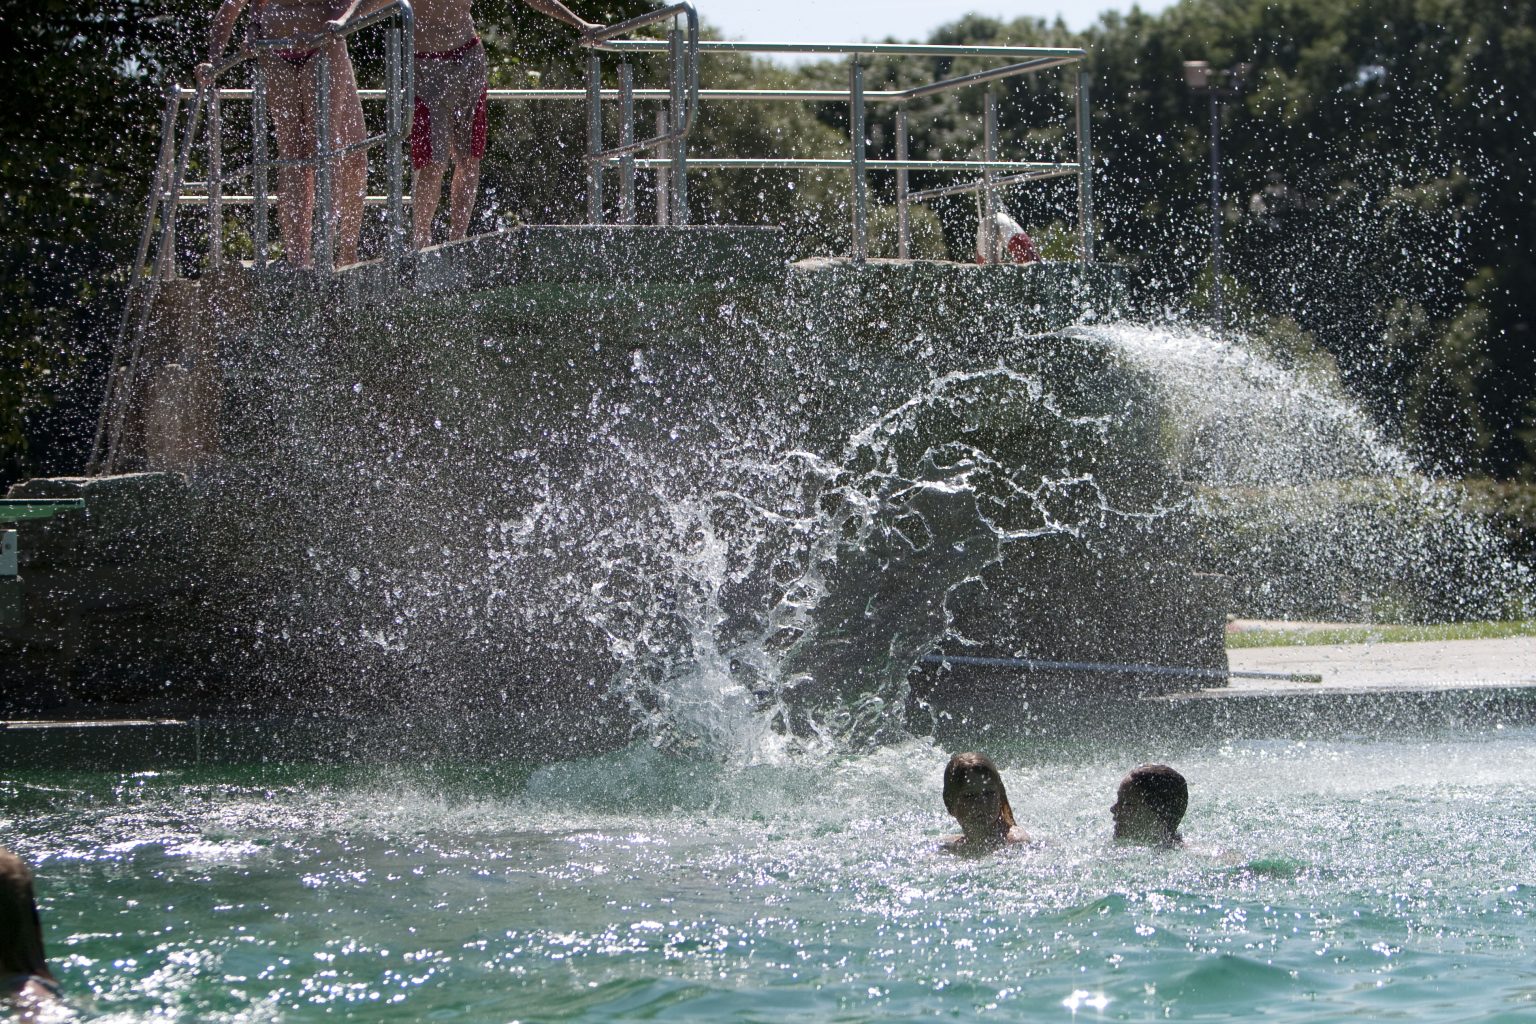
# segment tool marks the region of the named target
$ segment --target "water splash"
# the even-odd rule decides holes
[[[744,766],[865,749],[930,729],[909,719],[913,667],[934,648],[1025,657],[1188,664],[1198,655],[1220,663],[1220,613],[1488,617],[1521,606],[1530,577],[1458,511],[1455,488],[1420,474],[1331,383],[1279,366],[1244,343],[1219,343],[1197,332],[1120,323],[948,348],[920,339],[902,361],[845,366],[837,343],[808,347],[800,332],[732,314],[743,365],[723,370],[709,346],[603,353],[606,388],[557,393],[532,410],[507,402],[507,346],[485,341],[448,395],[407,401],[387,393],[443,378],[442,367],[385,367],[327,407],[310,393],[274,442],[276,474],[334,512],[306,534],[290,590],[266,601],[260,642],[311,657],[342,692],[350,681],[369,706],[545,732],[568,752],[620,745],[637,733],[658,746]],[[1222,604],[1198,596],[1213,575],[1228,580]],[[1191,636],[1208,634],[1211,650],[1195,650]]]
[[[1257,350],[1262,338],[1220,342],[1197,330],[1118,324],[1075,329],[1073,335],[1112,345],[1151,374],[1177,414],[1170,422],[1176,470],[1198,486],[1200,513],[1209,525],[1211,567],[1234,582],[1234,612],[1260,617],[1371,621],[1435,621],[1530,617],[1536,584],[1529,568],[1514,561],[1496,535],[1464,512],[1464,493],[1456,483],[1422,471],[1328,376],[1280,366]]]

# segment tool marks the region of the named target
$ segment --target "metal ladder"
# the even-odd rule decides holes
[[[224,185],[249,178],[252,183],[254,270],[259,274],[266,269],[269,237],[268,177],[272,168],[286,165],[316,168],[316,204],[323,229],[314,235],[315,263],[324,270],[333,270],[335,237],[329,212],[332,204],[331,163],[358,150],[386,146],[389,166],[389,254],[398,267],[408,252],[409,233],[404,214],[404,147],[414,95],[414,62],[405,56],[413,51],[414,15],[409,0],[398,0],[337,32],[301,38],[259,39],[215,65],[209,87],[190,90],[175,85],[168,89],[162,114],[160,145],[127,291],[109,362],[107,380],[85,474],[104,475],[115,471],[127,413],[135,395],[151,313],[164,283],[176,278],[175,254],[177,210],[183,202],[192,156],[202,142],[207,150],[206,189],[209,229],[209,266],[216,272],[222,262]],[[336,151],[330,148],[329,56],[325,44],[388,21],[386,65],[387,130]],[[291,162],[268,157],[265,78],[259,57],[267,51],[316,45],[317,146],[315,156]],[[253,63],[251,99],[252,153],[247,164],[225,172],[223,165],[221,98],[233,91],[219,88],[218,81],[231,71]],[[177,128],[183,99],[192,99],[179,140]]]

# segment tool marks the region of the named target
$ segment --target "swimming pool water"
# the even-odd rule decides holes
[[[0,769],[0,839],[35,864],[50,959],[83,1018],[120,1021],[907,1020],[1319,1020],[1514,1021],[1536,1018],[1536,729],[1512,728],[1373,740],[1193,742],[1178,749],[1050,750],[1019,744],[995,748],[1019,822],[1041,841],[971,862],[935,851],[948,826],[938,795],[945,752],[922,740],[847,759],[740,767],[672,760],[643,746],[597,760],[556,765],[207,767],[149,773],[31,771],[13,764]],[[1107,808],[1121,773],[1142,760],[1169,760],[1190,777],[1189,850],[1161,853],[1110,845]]]

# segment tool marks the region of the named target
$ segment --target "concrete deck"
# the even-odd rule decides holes
[[[1321,674],[1322,683],[1299,683],[1282,680],[1233,678],[1227,687],[1191,691],[1173,696],[1184,699],[1229,699],[1249,697],[1314,697],[1348,695],[1428,693],[1498,689],[1536,689],[1536,637],[1361,644],[1301,645],[1236,649],[1227,652],[1231,671]]]
[[[1003,714],[1002,705],[977,720],[940,723],[941,741],[974,746],[1008,735],[1052,743],[1099,742],[1108,729],[1125,742],[1142,741],[1150,750],[1198,737],[1318,737],[1461,729],[1479,730],[1536,724],[1536,636],[1500,639],[1260,648],[1230,651],[1233,670],[1319,673],[1321,684],[1300,684],[1274,680],[1233,679],[1230,686],[1136,699],[1097,694],[1060,707],[1020,688],[1020,681],[996,682],[1015,714]],[[453,749],[460,758],[497,759],[517,755],[495,723],[428,723],[403,731],[353,717],[260,719],[154,715],[136,718],[71,718],[0,720],[0,757],[14,764],[120,770],[177,767],[203,763],[269,763],[434,757]]]
[[[265,277],[267,290],[278,297],[303,289],[331,288],[352,303],[400,302],[402,293],[453,295],[532,286],[619,287],[733,286],[745,283],[781,282],[789,269],[783,258],[784,231],[775,227],[704,225],[661,227],[646,225],[567,226],[552,225],[511,228],[439,245],[411,254],[400,280],[386,261],[374,260],[340,269],[332,278],[307,271],[268,270]]]

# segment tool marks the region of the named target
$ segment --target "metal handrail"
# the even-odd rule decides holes
[[[208,203],[208,192],[197,188],[201,183],[192,182],[186,185],[187,190],[177,201],[178,205],[186,207],[206,207]],[[232,194],[226,193],[221,195],[222,204],[229,206],[255,206],[258,197],[252,194],[240,193]],[[370,207],[387,207],[392,200],[390,196],[383,194],[370,194],[364,196],[364,205]],[[278,199],[277,193],[268,192],[267,203],[273,203]],[[412,196],[405,195],[402,201],[407,205],[412,204]]]
[[[786,90],[743,89],[701,89],[696,92],[698,100],[783,101],[835,101],[848,99],[850,93],[846,89]],[[488,88],[485,92],[488,101],[568,101],[584,99],[589,95],[587,89],[534,89]],[[637,100],[668,100],[671,95],[670,89],[654,88],[631,89],[630,95]],[[901,102],[908,98],[906,91],[866,91],[866,101]],[[248,100],[252,98],[252,90],[245,88],[221,88],[218,95],[227,100]],[[358,96],[364,100],[386,99],[387,91],[380,89],[358,89]],[[603,88],[600,95],[605,101],[620,100],[624,93],[618,88]],[[182,87],[179,92],[183,99],[191,99],[197,90]]]
[[[673,207],[686,212],[686,140],[694,126],[699,99],[699,18],[692,2],[684,1],[601,28],[585,36],[580,43],[589,49],[585,94],[588,114],[587,176],[588,213],[591,223],[602,222],[604,165],[617,161],[621,172],[621,219],[631,220],[634,208],[633,180],[634,154],[666,148],[672,152],[671,161],[676,172]],[[633,110],[634,93],[632,70],[627,63],[621,65],[619,99],[628,114],[622,121],[620,145],[604,149],[602,105],[603,101],[601,52],[632,52],[629,47],[646,41],[621,38],[644,27],[680,18],[684,20],[684,30],[673,28],[667,41],[655,41],[671,55],[670,86],[665,95],[670,102],[670,116],[660,125],[657,134],[641,139],[634,138]]]
[[[1015,185],[1074,175],[1079,179],[1079,222],[1084,260],[1092,259],[1091,154],[1087,116],[1087,75],[1078,75],[1077,161],[1014,161],[996,159],[996,96],[988,90],[983,160],[922,160],[908,155],[905,105],[912,100],[974,85],[983,85],[1080,61],[1087,52],[1071,47],[982,46],[881,43],[798,43],[698,40],[697,15],[691,3],[683,2],[600,29],[581,41],[592,52],[585,89],[490,89],[486,95],[491,102],[586,100],[588,107],[588,221],[603,221],[603,172],[614,164],[620,172],[619,222],[634,223],[634,173],[637,168],[654,169],[658,174],[657,222],[687,223],[687,165],[702,169],[847,169],[862,180],[855,184],[855,222],[867,222],[867,189],[861,177],[871,171],[896,173],[900,254],[909,250],[907,206],[943,197],[973,193],[983,194],[983,236],[991,230],[997,190]],[[867,103],[897,104],[897,158],[871,160],[858,151],[841,158],[737,157],[689,158],[686,144],[701,101],[850,102],[860,122]],[[698,82],[700,54],[792,53],[848,54],[852,56],[848,89],[700,89]],[[901,90],[864,90],[860,56],[975,57],[1010,61],[999,66]],[[669,88],[635,88],[629,64],[621,64],[619,88],[602,88],[597,53],[640,54],[666,51],[673,55]],[[906,187],[910,171],[977,173],[975,180],[916,191]],[[635,139],[634,104],[639,101],[662,101],[657,135]],[[621,108],[619,146],[604,148],[601,103],[616,101]],[[628,33],[678,17],[686,20],[686,31],[673,31],[668,39],[631,38]],[[217,97],[231,100],[256,99],[254,90],[220,89]],[[861,257],[867,244],[863,229],[855,229],[854,256]],[[389,90],[358,90],[364,101],[390,97]],[[218,185],[242,179],[247,167],[220,176]],[[179,202],[190,204],[213,192],[207,181],[200,196],[183,195]],[[228,203],[260,202],[255,195],[228,198]],[[349,148],[364,147],[377,141],[370,138]],[[196,97],[192,90],[181,90],[181,98]],[[366,200],[376,205],[384,199],[373,195]],[[268,161],[267,166],[280,166],[286,161]],[[983,240],[984,253],[994,249]]]
[[[185,199],[187,173],[206,110],[211,111],[209,132],[210,166],[205,185],[210,227],[210,260],[216,268],[220,262],[223,183],[250,177],[254,185],[256,268],[265,266],[267,206],[266,170],[271,166],[314,165],[320,178],[317,203],[322,212],[322,265],[329,265],[332,249],[328,164],[338,156],[382,143],[393,143],[390,205],[393,251],[403,259],[405,235],[401,144],[405,141],[406,121],[401,111],[414,101],[414,71],[411,61],[401,61],[401,44],[411,50],[414,20],[410,0],[396,0],[372,14],[326,33],[288,39],[260,39],[214,64],[207,85],[190,91],[173,85],[168,91],[161,129],[161,149],[146,206],[144,221],[113,350],[87,468],[88,475],[113,471],[131,393],[136,381],[156,285],[174,275],[175,215]],[[322,44],[316,61],[318,118],[316,155],[299,161],[271,161],[265,157],[266,127],[263,78],[257,64],[255,88],[243,91],[252,102],[254,160],[231,174],[223,172],[219,104],[226,91],[216,87],[219,78],[260,56],[262,49],[312,45]],[[389,132],[334,151],[330,148],[328,56],[322,47],[332,38],[344,38],[397,16],[401,26],[392,29],[389,50],[389,90],[393,95]],[[192,99],[180,147],[176,141],[176,120],[182,98]],[[160,220],[160,235],[151,273],[146,279],[157,212]]]
[[[667,223],[667,191],[660,179],[670,178],[672,221],[686,223],[686,177],[688,164],[700,169],[848,169],[852,177],[853,258],[862,262],[868,247],[868,187],[865,178],[870,171],[895,171],[897,178],[898,254],[905,259],[910,248],[908,207],[910,203],[969,193],[982,195],[980,235],[982,258],[991,263],[998,258],[995,217],[998,210],[997,191],[1007,186],[1067,176],[1079,178],[1079,225],[1083,262],[1093,259],[1087,74],[1077,76],[1077,161],[1006,161],[997,159],[997,94],[987,91],[981,160],[922,160],[909,157],[906,104],[916,99],[1072,64],[1087,57],[1082,48],[863,43],[800,43],[704,40],[697,43],[698,54],[842,54],[851,57],[848,89],[692,89],[691,98],[735,101],[848,102],[850,106],[850,153],[840,158],[735,157],[683,157],[681,141],[669,158],[634,158],[634,153],[650,147],[632,143],[615,150],[602,150],[601,101],[616,98],[621,105],[621,132],[632,132],[632,107],[636,100],[678,100],[675,69],[672,90],[634,90],[621,81],[620,90],[602,90],[598,73],[590,67],[586,90],[494,90],[488,97],[498,100],[549,100],[586,98],[589,111],[589,221],[602,222],[602,169],[617,162],[621,173],[621,221],[633,207],[633,171],[637,167],[657,170],[657,221]],[[861,56],[977,57],[1004,60],[1007,64],[900,90],[865,90]],[[865,154],[865,107],[872,102],[897,104],[896,159],[868,159]],[[679,50],[675,34],[672,40],[614,38],[590,43],[595,48],[618,53],[652,53]],[[907,186],[910,171],[979,172],[977,180],[913,192]]]
[[[1024,58],[1055,56],[1070,57],[1076,61],[1086,56],[1086,51],[1080,48],[1058,48],[1021,46],[887,43],[815,43],[715,40],[702,40],[699,48],[701,52],[838,54],[849,55],[876,55]],[[656,51],[664,48],[664,42],[657,40],[625,40],[622,45],[610,44],[600,47],[608,50],[634,52]]]
[[[589,221],[599,223],[602,218],[602,169],[617,164],[621,176],[619,222],[634,223],[634,170],[651,169],[659,175],[657,223],[687,222],[686,203],[666,194],[686,187],[687,166],[699,169],[854,169],[856,158],[722,157],[684,157],[685,147],[700,102],[853,102],[853,82],[845,89],[710,89],[697,87],[699,53],[730,54],[791,52],[944,57],[977,57],[1010,60],[1001,66],[900,90],[861,90],[862,102],[897,105],[897,159],[863,159],[861,171],[895,171],[897,178],[899,253],[905,258],[910,246],[907,205],[957,195],[984,192],[986,208],[996,212],[995,191],[1011,186],[1076,175],[1080,182],[1079,213],[1083,258],[1091,260],[1091,148],[1087,136],[1087,76],[1079,76],[1077,161],[941,160],[910,159],[906,151],[906,104],[915,99],[1071,64],[1087,56],[1080,48],[851,43],[801,44],[700,40],[695,47],[691,33],[672,71],[673,83],[669,88],[634,88],[628,64],[620,65],[620,88],[600,88],[600,76],[589,67],[587,88],[488,89],[489,102],[585,101],[588,105]],[[690,12],[691,5],[680,4],[608,27],[584,42],[590,49],[616,53],[652,53],[677,50],[677,40],[620,38],[624,33]],[[646,139],[634,139],[634,102],[676,100],[681,95],[681,110],[663,113],[663,131]],[[906,186],[909,171],[980,173],[975,180],[915,191]],[[602,148],[599,104],[616,101],[620,107],[620,146]],[[227,89],[219,94],[230,100],[251,99],[249,90]],[[384,99],[385,90],[358,90],[362,100]],[[670,155],[636,156],[656,149],[671,149]],[[995,107],[987,115],[995,129]],[[855,256],[864,247],[855,239]],[[679,94],[678,79],[687,87]],[[660,181],[670,178],[670,190]]]
[[[1022,161],[881,159],[865,159],[865,167],[870,170],[989,171],[1030,169],[1060,171],[1064,173],[1075,173],[1078,165],[1073,163]],[[709,169],[811,169],[846,168],[850,165],[849,158],[750,158],[694,157],[690,159],[690,166]],[[642,166],[655,166],[667,161],[642,159],[635,161]]]
[[[698,77],[698,57],[701,47],[699,18],[693,4],[685,1],[605,27],[582,40],[581,44],[591,49],[609,52],[634,52],[629,47],[647,40],[624,40],[617,38],[638,29],[680,16],[685,20],[684,66],[682,73],[686,86],[682,109],[674,119],[674,129],[649,139],[638,140],[628,146],[589,155],[589,159],[606,159],[652,148],[685,138],[691,132],[695,119],[699,100]]]
[[[993,179],[993,187],[999,187],[1079,174],[1082,165],[1075,163],[1043,164],[1038,170]],[[947,186],[907,192],[908,202],[923,202],[937,198],[973,193],[983,186],[981,182],[976,181]],[[994,164],[993,169],[1005,169]]]

